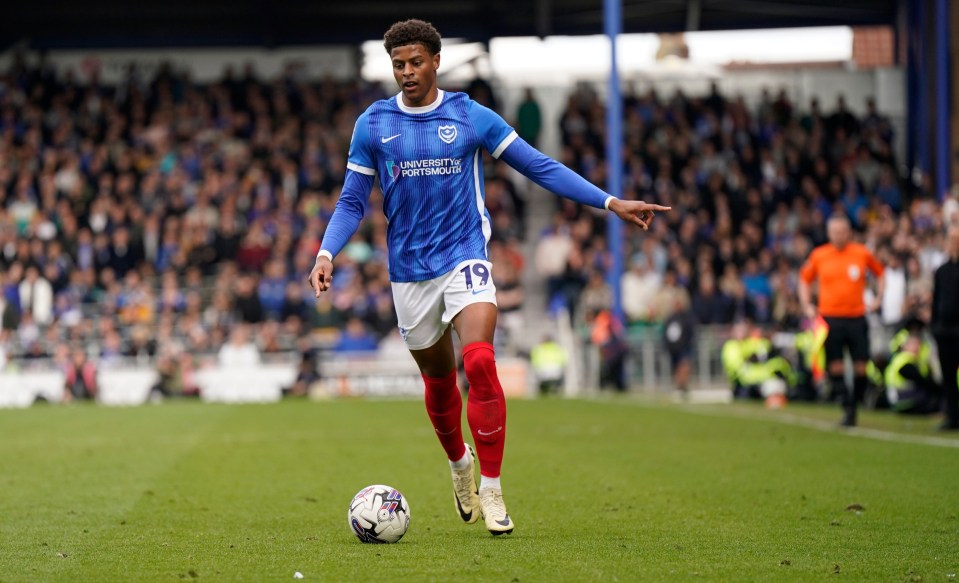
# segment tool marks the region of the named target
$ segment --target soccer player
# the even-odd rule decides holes
[[[401,90],[397,96],[373,103],[356,121],[342,190],[309,279],[317,298],[331,286],[334,258],[352,236],[364,216],[375,176],[379,178],[388,223],[389,271],[399,329],[424,378],[426,409],[451,466],[456,507],[461,520],[474,524],[482,514],[488,530],[495,535],[512,532],[514,525],[503,500],[500,476],[506,433],[506,401],[495,369],[493,338],[497,317],[496,296],[486,249],[492,228],[484,205],[482,147],[544,188],[575,201],[614,212],[620,218],[646,230],[656,211],[669,211],[669,207],[614,198],[524,142],[500,116],[461,93],[445,92],[437,88],[437,71],[440,65],[441,36],[432,25],[419,19],[395,23],[384,35],[384,45],[391,58],[394,77]],[[451,324],[460,340],[469,390],[467,413],[482,476],[477,490],[472,449],[464,442],[461,429],[462,399],[457,387]]]
[[[864,395],[867,384],[867,366],[870,358],[868,325],[865,316],[867,310],[864,301],[867,270],[876,278],[876,294],[869,311],[877,311],[881,305],[884,287],[883,266],[866,247],[851,240],[851,227],[847,217],[835,214],[827,220],[827,243],[815,248],[801,269],[798,290],[800,302],[810,320],[816,319],[817,309],[811,302],[811,284],[818,280],[818,314],[822,315],[829,327],[824,347],[828,373],[833,393],[840,395],[844,412],[841,425],[847,427],[855,426],[857,421],[857,403]],[[848,349],[853,365],[853,389],[849,392],[844,377],[844,351]]]

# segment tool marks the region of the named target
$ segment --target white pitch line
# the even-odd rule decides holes
[[[847,428],[839,428],[836,423],[823,420],[807,418],[788,413],[781,413],[777,415],[762,415],[738,409],[731,409],[723,410],[715,408],[708,410],[700,409],[695,405],[686,405],[678,407],[680,411],[701,415],[727,417],[735,417],[778,422],[789,425],[804,427],[830,433],[860,437],[882,441],[890,442],[916,444],[959,449],[959,440],[940,437],[898,433],[889,431],[861,427]],[[656,405],[637,400],[628,400],[629,403],[649,408],[663,408],[662,405]],[[625,402],[622,400],[613,400],[605,401],[594,401],[612,404]]]

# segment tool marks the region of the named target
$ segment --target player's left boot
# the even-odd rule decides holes
[[[505,506],[501,490],[493,488],[484,488],[479,491],[479,499],[485,522],[487,529],[495,536],[503,534],[510,534],[514,528],[514,524],[509,515]]]
[[[467,453],[469,454],[470,462],[468,468],[461,470],[452,470],[452,475],[454,494],[454,501],[458,512],[461,519],[468,524],[474,524],[480,516],[481,512],[474,471],[475,461],[475,455],[471,446],[466,444]]]

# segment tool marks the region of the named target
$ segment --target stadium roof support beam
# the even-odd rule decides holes
[[[552,10],[552,4],[551,0],[536,0],[535,11],[535,25],[537,37],[544,38],[552,34],[552,20],[551,16]]]
[[[702,12],[702,0],[687,0],[686,25],[685,30],[689,32],[699,30]]]

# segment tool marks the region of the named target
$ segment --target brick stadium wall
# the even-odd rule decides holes
[[[895,61],[895,39],[892,28],[887,26],[880,26],[876,27],[853,27],[853,45],[852,58],[858,69],[865,69],[894,66]]]

